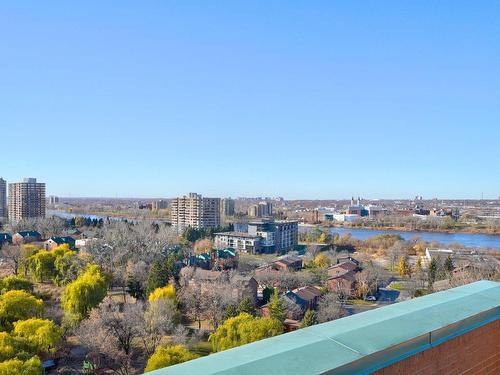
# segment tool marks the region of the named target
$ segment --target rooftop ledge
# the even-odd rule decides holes
[[[409,300],[322,324],[309,327],[221,352],[149,373],[156,375],[259,374],[273,375],[298,374],[367,374],[495,320],[500,317],[500,283],[491,281],[480,281],[475,283]]]

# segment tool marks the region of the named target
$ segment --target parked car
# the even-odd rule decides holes
[[[376,297],[372,295],[369,295],[365,297],[365,301],[376,301],[377,299]]]

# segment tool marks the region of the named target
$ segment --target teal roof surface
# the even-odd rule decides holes
[[[475,283],[409,300],[350,316],[330,322],[313,326],[217,353],[181,364],[154,371],[148,374],[161,375],[254,374],[262,375],[317,374],[337,374],[368,373],[458,335],[499,318],[500,314],[500,283],[489,281],[480,281]]]

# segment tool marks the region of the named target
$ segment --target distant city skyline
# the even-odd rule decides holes
[[[250,3],[240,2],[88,2],[47,4],[35,1],[4,2],[0,6],[0,32],[3,38],[0,66],[0,174],[9,184],[32,176],[47,184],[47,195],[66,197],[107,197],[170,198],[196,191],[206,197],[281,196],[287,199],[349,199],[352,195],[375,199],[403,199],[421,195],[427,199],[497,199],[500,195],[500,47],[500,2],[382,3],[283,2]]]

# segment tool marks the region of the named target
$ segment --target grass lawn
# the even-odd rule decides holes
[[[347,301],[347,304],[356,305],[372,305],[376,303],[376,301],[366,301],[362,299],[351,299]]]
[[[201,356],[205,356],[210,354],[212,351],[212,346],[210,342],[206,341],[202,341],[197,343],[190,349],[193,351],[193,352]]]
[[[400,283],[394,282],[389,285],[389,286],[391,289],[398,290],[400,291],[405,289],[405,287],[403,283]]]

